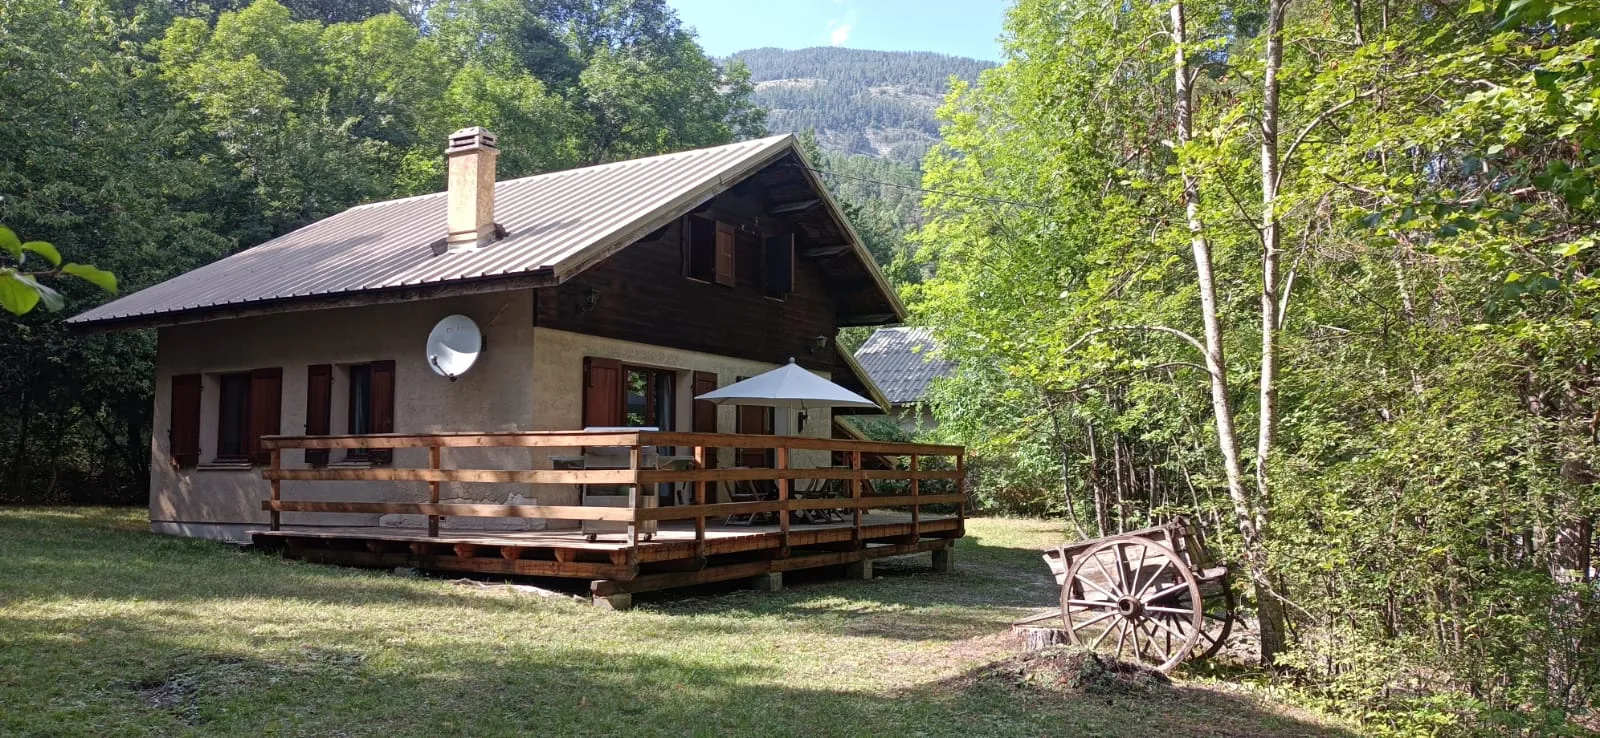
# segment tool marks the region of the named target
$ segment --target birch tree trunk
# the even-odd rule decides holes
[[[1259,603],[1258,617],[1261,621],[1262,663],[1271,665],[1283,646],[1282,603],[1273,595],[1259,522],[1266,520],[1244,485],[1224,354],[1211,250],[1199,210],[1199,178],[1185,166],[1182,170],[1182,196],[1196,269],[1204,329],[1206,363],[1210,379],[1213,411],[1229,494],[1243,541],[1247,570]],[[1173,37],[1177,141],[1180,148],[1192,139],[1193,129],[1191,72],[1186,51],[1187,38],[1183,1],[1174,0],[1170,10]],[[1273,313],[1275,331],[1276,303],[1274,299]],[[1280,0],[1273,0],[1273,5],[1281,7]]]
[[[1262,263],[1259,411],[1256,463],[1256,497],[1254,501],[1253,522],[1258,541],[1264,542],[1268,534],[1272,479],[1272,465],[1277,426],[1278,334],[1280,324],[1279,275],[1281,264],[1281,239],[1277,209],[1278,192],[1281,179],[1279,148],[1279,73],[1282,63],[1282,28],[1288,0],[1269,0],[1263,80],[1263,100],[1260,121],[1260,154],[1262,195],[1261,236],[1263,246]],[[1263,664],[1271,665],[1285,646],[1283,602],[1267,581],[1257,581],[1257,588]],[[1265,577],[1264,570],[1252,571],[1252,578]]]

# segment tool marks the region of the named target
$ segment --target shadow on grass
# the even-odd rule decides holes
[[[984,736],[1070,734],[1116,736],[1176,735],[1211,736],[1338,736],[1344,733],[1279,715],[1237,696],[1191,688],[1142,697],[1071,696],[995,684],[965,676],[887,694],[838,688],[825,682],[786,683],[783,674],[758,661],[726,662],[717,656],[654,655],[646,642],[625,653],[528,639],[500,643],[491,648],[425,642],[399,649],[363,648],[315,640],[265,653],[244,649],[197,647],[190,639],[128,618],[108,617],[79,623],[81,637],[101,648],[66,645],[47,624],[6,622],[6,649],[30,657],[10,665],[0,688],[8,708],[0,718],[0,731],[8,735],[135,734],[498,735],[887,735]]]

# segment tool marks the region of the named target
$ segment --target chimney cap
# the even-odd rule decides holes
[[[496,134],[482,127],[474,126],[457,130],[449,135],[446,154],[451,154],[486,149],[493,151],[498,151]]]

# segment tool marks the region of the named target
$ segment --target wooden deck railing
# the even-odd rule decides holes
[[[261,506],[270,513],[272,531],[281,529],[281,513],[407,514],[428,516],[428,536],[438,536],[440,517],[501,517],[625,523],[629,550],[637,549],[641,522],[694,520],[697,553],[704,556],[707,519],[756,513],[776,513],[785,550],[789,543],[790,512],[817,509],[849,510],[858,542],[864,510],[883,508],[910,508],[913,537],[919,536],[923,507],[931,505],[954,506],[958,516],[964,516],[965,449],[959,446],[777,436],[653,431],[554,432],[395,434],[319,436],[269,436],[262,441],[271,454],[271,465],[261,473],[270,483],[270,496]],[[591,484],[629,487],[627,507],[440,503],[440,484],[447,483]],[[446,468],[445,449],[520,448],[560,449],[619,447],[629,449],[629,468],[571,470]],[[281,499],[284,481],[364,481],[427,482],[428,502],[372,502]],[[428,468],[385,467],[361,468],[316,467],[285,468],[284,451],[292,449],[400,449],[429,448]],[[778,499],[746,502],[707,502],[709,486],[745,480],[774,480]],[[706,461],[719,449],[773,449],[774,468],[707,468]],[[663,507],[642,506],[641,487],[652,491],[657,483],[689,483],[693,489],[692,504]],[[693,450],[694,469],[668,470],[643,467],[644,451],[651,446]],[[849,497],[794,498],[794,480],[839,480],[849,482]],[[792,451],[843,453],[850,463],[848,467],[793,468]],[[878,481],[903,482],[905,491],[866,490]],[[948,490],[925,494],[923,482],[948,480]],[[878,468],[866,468],[867,459],[876,459]]]

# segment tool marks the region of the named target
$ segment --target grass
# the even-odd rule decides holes
[[[957,574],[929,574],[925,557],[879,563],[879,578],[869,583],[814,579],[774,594],[729,589],[641,597],[634,612],[612,613],[574,602],[425,578],[307,565],[209,542],[154,536],[138,510],[0,508],[0,735],[627,735],[909,735],[950,736],[1347,735],[1340,728],[1222,687],[1185,683],[1159,696],[1071,698],[971,678],[983,665],[1016,653],[1005,634],[1008,621],[1051,603],[1057,592],[1036,550],[1061,538],[1054,526],[1038,521],[974,520],[956,552]]]

